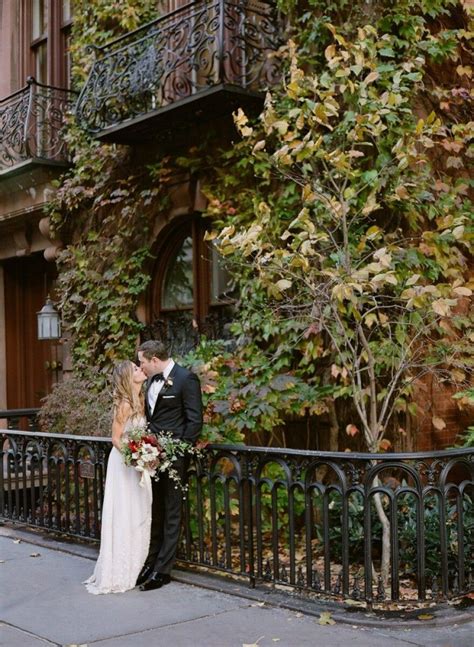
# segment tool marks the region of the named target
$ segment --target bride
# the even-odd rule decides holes
[[[140,485],[141,474],[132,467],[125,465],[120,450],[128,430],[138,425],[145,426],[143,394],[141,392],[146,377],[142,370],[131,361],[125,360],[116,365],[113,373],[114,395],[114,405],[112,429],[112,448],[108,461],[102,516],[100,552],[93,575],[84,583],[90,593],[97,594],[124,592],[134,587],[149,550],[151,519],[152,489],[149,472],[144,473],[143,486]]]

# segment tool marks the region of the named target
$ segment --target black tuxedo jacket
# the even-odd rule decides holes
[[[198,439],[203,423],[201,390],[199,379],[195,374],[175,363],[168,378],[173,383],[167,387],[166,380],[159,393],[153,411],[150,410],[148,399],[148,390],[153,380],[148,380],[145,399],[146,416],[150,429],[154,434],[163,431],[169,431],[176,437],[187,441],[192,444]]]

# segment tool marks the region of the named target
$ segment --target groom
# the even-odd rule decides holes
[[[193,373],[177,364],[170,358],[166,347],[161,341],[150,340],[141,344],[138,349],[138,357],[141,368],[148,377],[145,405],[146,415],[151,432],[156,433],[163,431],[170,432],[177,438],[195,444],[203,425],[201,392],[199,378]],[[166,473],[161,475],[158,481],[153,480],[152,522],[149,553],[144,566],[136,582],[142,591],[157,589],[170,582],[170,573],[175,560],[180,528],[182,500],[182,491]],[[183,483],[185,479],[186,460],[183,456],[173,464]]]

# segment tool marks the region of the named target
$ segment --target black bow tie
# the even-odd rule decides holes
[[[164,381],[165,379],[163,373],[157,373],[151,378],[151,382],[160,381]]]

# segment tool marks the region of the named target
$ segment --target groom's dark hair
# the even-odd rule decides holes
[[[149,340],[144,342],[138,347],[137,351],[141,351],[146,359],[151,360],[154,356],[163,361],[169,359],[169,353],[168,349],[164,343],[160,341],[156,340]]]

